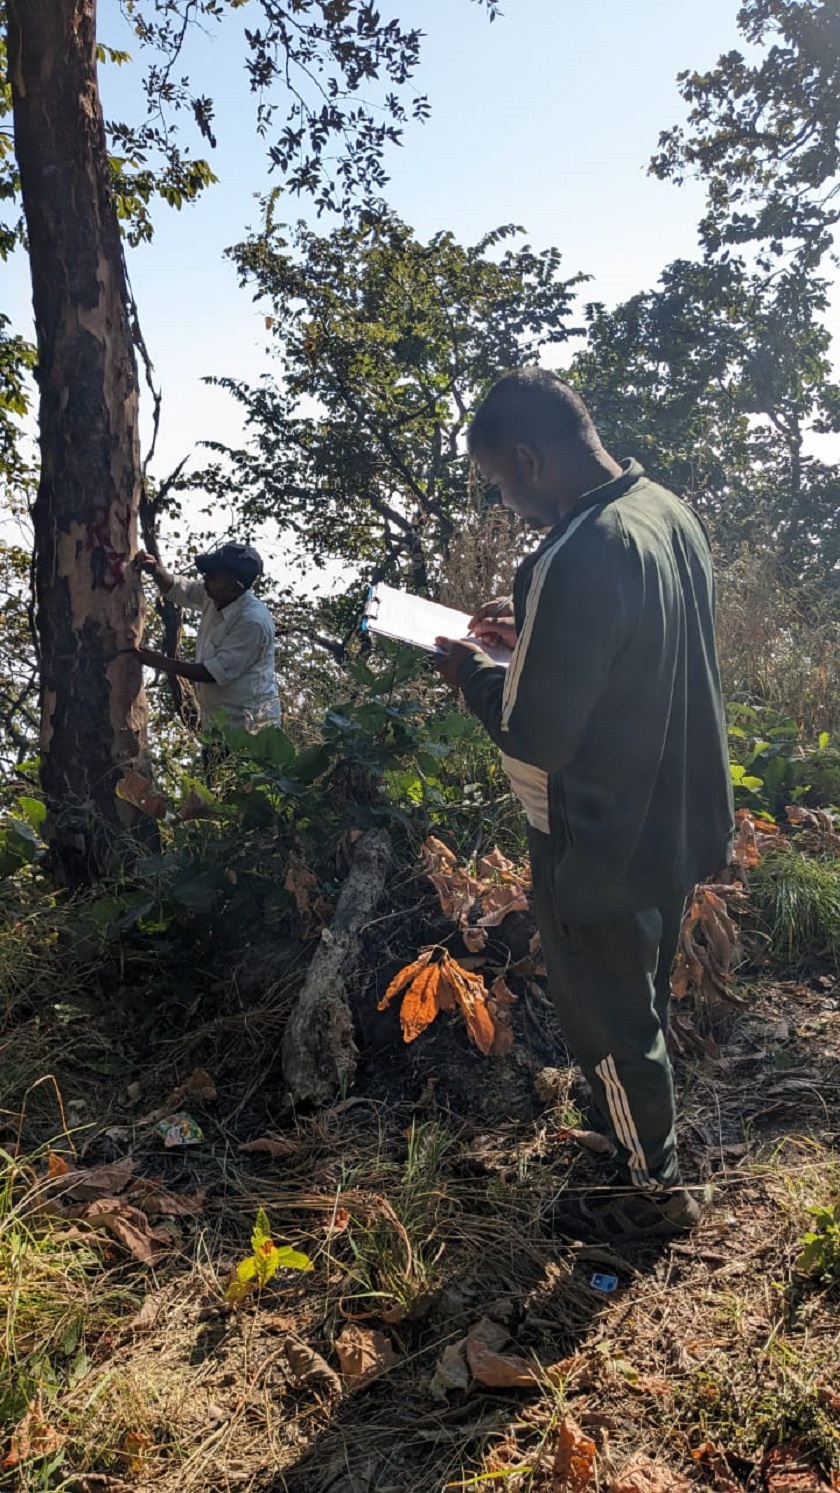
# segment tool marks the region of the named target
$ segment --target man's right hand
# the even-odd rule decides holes
[[[140,550],[134,557],[132,563],[134,568],[137,572],[151,575],[158,589],[165,595],[173,584],[174,577],[152,553]]]
[[[487,603],[480,607],[471,619],[469,625],[471,633],[484,644],[494,647],[502,646],[513,650],[517,639],[512,598],[508,596]]]

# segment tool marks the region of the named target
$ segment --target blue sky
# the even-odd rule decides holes
[[[523,224],[534,247],[559,246],[565,272],[586,271],[595,277],[582,296],[613,303],[653,284],[662,268],[677,255],[693,255],[702,197],[698,187],[662,184],[644,174],[659,132],[684,115],[675,80],[681,67],[704,68],[738,42],[735,0],[505,0],[505,14],[491,26],[479,6],[462,0],[383,0],[382,10],[423,25],[427,38],[415,89],[428,95],[433,110],[430,123],[408,126],[403,149],[390,153],[388,198],[422,237],[444,227],[472,242],[489,228],[508,221]],[[211,160],[221,182],[195,206],[178,213],[159,207],[155,243],[130,254],[130,269],[145,335],[165,396],[157,472],[163,475],[202,438],[236,439],[239,413],[226,395],[201,384],[202,375],[219,374],[255,379],[270,365],[262,316],[242,289],[222,252],[259,221],[255,196],[268,182],[262,145],[253,130],[253,104],[242,69],[242,30],[251,9],[246,5],[214,36],[194,38],[184,66],[216,101],[219,145]],[[131,115],[141,103],[135,69],[106,66],[100,79],[107,113]],[[99,0],[99,30],[102,40],[137,51],[121,25],[117,0]],[[29,289],[23,260],[6,274],[16,321],[28,316]],[[291,197],[280,216],[292,221],[303,214],[304,204]]]

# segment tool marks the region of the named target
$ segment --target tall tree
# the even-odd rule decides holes
[[[684,71],[679,78],[683,98],[689,106],[688,125],[663,132],[651,169],[659,176],[679,181],[686,175],[699,175],[707,184],[707,210],[700,227],[703,239],[712,253],[730,244],[758,244],[767,260],[793,249],[806,268],[816,266],[830,249],[840,217],[840,12],[836,0],[744,0],[738,14],[739,28],[753,52],[748,56],[732,49],[708,72]]]
[[[825,282],[794,269],[774,279],[748,271],[739,260],[705,263],[678,261],[666,268],[656,290],[640,294],[611,311],[600,305],[587,307],[588,345],[574,360],[570,374],[594,409],[609,446],[638,453],[656,476],[688,497],[709,520],[722,554],[735,557],[743,545],[773,555],[783,573],[840,581],[840,550],[834,518],[840,495],[837,472],[807,453],[807,430],[840,430],[840,388],[832,378],[829,336],[822,323],[827,293]]]
[[[541,349],[563,343],[571,333],[570,318],[578,277],[562,279],[559,252],[509,244],[520,229],[501,227],[467,248],[443,231],[424,243],[398,218],[377,216],[322,236],[300,224],[288,244],[282,228],[272,228],[232,251],[243,277],[265,307],[281,365],[281,376],[256,388],[224,380],[246,410],[252,445],[201,479],[224,492],[250,521],[274,519],[316,566],[356,565],[378,578],[403,581],[422,593],[435,593],[454,531],[474,505],[462,435],[474,400],[502,368],[536,360]]]
[[[139,634],[141,591],[128,563],[135,544],[141,477],[138,435],[137,323],[126,280],[118,217],[125,217],[135,238],[150,232],[148,204],[156,189],[177,205],[213,179],[208,166],[184,153],[166,111],[188,110],[205,140],[213,145],[213,105],[175,72],[190,25],[248,7],[259,19],[247,33],[250,85],[259,97],[258,127],[270,131],[278,102],[271,89],[279,84],[280,129],[269,147],[272,160],[294,189],[313,195],[321,206],[336,207],[354,190],[373,195],[385,182],[381,158],[386,143],[399,139],[405,112],[398,91],[418,64],[420,33],[387,21],[361,0],[125,0],[124,11],[140,43],[155,50],[146,85],[152,113],[143,127],[114,126],[115,152],[109,155],[97,81],[97,61],[106,52],[96,38],[96,0],[6,0],[5,14],[17,162],[31,267],[38,348],[41,475],[34,511],[38,624],[42,665],[42,772],[54,869],[61,879],[76,880],[101,866],[113,837],[134,812],[114,796],[120,772],[145,762],[145,708],[140,667],[129,650]],[[363,92],[379,80],[388,87],[381,117]],[[332,173],[325,165],[334,141],[344,144]],[[0,195],[14,189],[8,173],[0,179]],[[494,16],[496,0],[478,0]]]
[[[111,191],[104,125],[96,84],[95,8],[91,0],[7,0],[9,68],[14,110],[15,146],[26,220],[37,334],[41,473],[33,511],[38,628],[41,654],[42,781],[53,815],[51,852],[59,879],[79,880],[91,855],[98,860],[106,847],[94,845],[89,804],[97,805],[99,822],[114,829],[135,812],[115,797],[114,788],[124,766],[143,766],[145,714],[141,666],[132,651],[141,627],[142,591],[129,562],[135,548],[140,479],[137,376],[120,234]]]

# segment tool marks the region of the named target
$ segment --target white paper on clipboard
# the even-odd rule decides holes
[[[494,662],[507,666],[511,657],[511,651],[503,647],[490,647],[474,637],[469,630],[470,615],[380,583],[370,589],[362,625],[366,631],[414,646],[429,652],[438,652],[435,641],[438,636],[467,641],[475,641]]]

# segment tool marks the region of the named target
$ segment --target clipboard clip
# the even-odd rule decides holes
[[[376,586],[369,586],[368,592],[361,621],[361,627],[363,631],[368,631],[368,624],[371,620],[375,621],[378,617],[381,599],[376,593]]]

